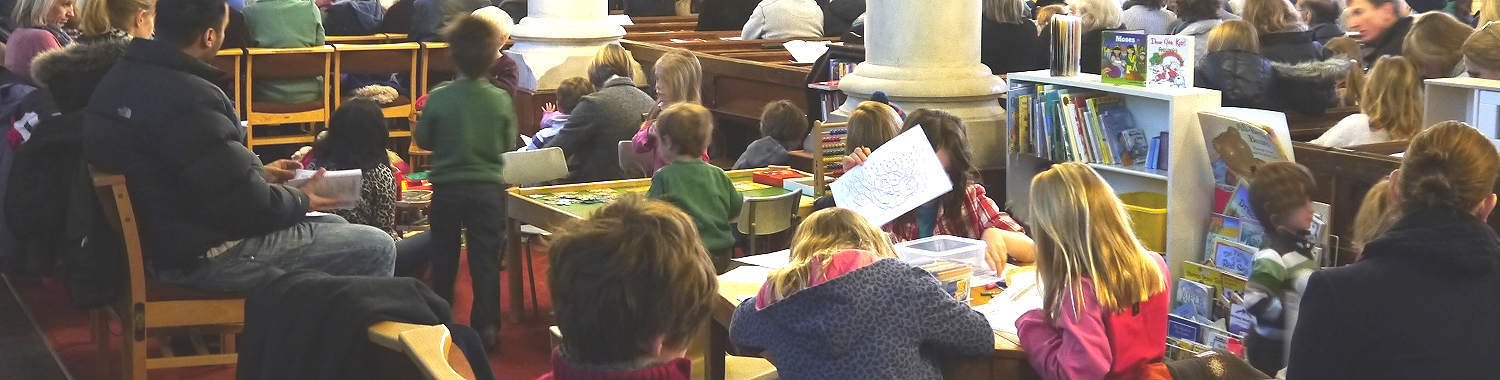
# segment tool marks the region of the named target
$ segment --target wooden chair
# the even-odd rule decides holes
[[[408,34],[402,33],[383,33],[386,37],[388,43],[392,43],[409,42]]]
[[[418,96],[428,94],[437,84],[455,77],[457,70],[448,52],[448,44],[444,42],[423,42],[420,74],[421,83],[418,87],[422,90]]]
[[[252,148],[258,145],[311,144],[314,140],[315,132],[305,127],[301,134],[256,137],[256,126],[267,125],[305,123],[327,123],[331,108],[328,91],[323,92],[318,100],[296,104],[284,104],[256,101],[254,88],[260,80],[329,78],[334,48],[327,46],[303,48],[247,48],[245,97],[247,105],[247,145]]]
[[[745,197],[742,211],[736,220],[736,227],[739,232],[748,235],[748,243],[744,254],[747,256],[760,254],[756,242],[759,236],[770,235],[784,231],[792,227],[803,194],[799,191],[792,191],[780,195],[763,197]]]
[[[244,294],[201,292],[157,282],[147,278],[138,225],[124,176],[91,169],[93,186],[101,203],[101,207],[116,231],[120,233],[125,251],[128,274],[122,297],[114,304],[93,311],[93,332],[99,355],[98,367],[101,375],[109,368],[110,317],[121,322],[121,378],[127,380],[145,380],[148,369],[233,364],[237,362],[234,335],[241,330],[244,320]],[[194,340],[199,355],[178,357],[165,341],[161,342],[163,357],[147,358],[147,336],[164,330],[168,332],[190,330],[192,334],[213,333],[222,334],[221,350],[218,354],[209,353],[200,341]]]
[[[388,35],[381,33],[376,34],[353,36],[325,36],[325,42],[330,45],[347,44],[381,44],[388,43],[389,39]]]
[[[371,343],[385,350],[376,350],[377,359],[394,359],[403,355],[407,360],[376,360],[380,379],[470,380],[476,378],[467,359],[454,343],[450,331],[444,325],[420,325],[389,321],[372,324],[368,329],[368,338]]]
[[[243,95],[244,63],[245,52],[243,48],[221,49],[210,63],[217,68],[226,71],[226,77],[221,79],[222,82],[216,82],[226,94],[234,103],[237,112],[244,118],[245,109],[242,100]]]
[[[353,96],[344,92],[342,81],[343,74],[374,75],[404,74],[411,78],[417,78],[420,43],[400,43],[398,44],[346,44],[332,45],[334,49],[333,70],[334,108],[340,107],[344,101]],[[399,96],[390,103],[381,105],[382,112],[385,117],[413,120],[415,111],[412,98],[405,96]],[[390,137],[410,137],[411,130],[396,130],[391,132]],[[406,93],[411,94],[412,88]]]

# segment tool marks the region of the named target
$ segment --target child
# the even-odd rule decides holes
[[[1222,104],[1228,106],[1264,109],[1276,109],[1274,84],[1276,75],[1271,62],[1260,55],[1257,31],[1249,23],[1239,20],[1230,20],[1221,23],[1209,31],[1207,52],[1202,63],[1196,67],[1194,79],[1196,87],[1221,90]]]
[[[1446,13],[1436,12],[1428,12],[1416,16],[1404,39],[1401,55],[1409,59],[1422,79],[1445,78],[1456,77],[1465,72],[1465,67],[1461,64],[1463,59],[1463,45],[1474,32],[1473,27],[1458,20]]]
[[[1391,192],[1391,184],[1388,179],[1378,182],[1367,191],[1355,218],[1350,245],[1356,251],[1363,251],[1364,246],[1384,233],[1394,221],[1394,204]]]
[[[663,110],[656,127],[659,158],[672,163],[660,169],[653,177],[647,196],[667,200],[692,216],[704,245],[708,249],[718,274],[727,271],[734,243],[729,221],[740,213],[743,198],[722,170],[700,159],[696,153],[703,151],[712,137],[712,116],[706,108],[694,103],[680,103]]]
[[[790,263],[771,274],[756,297],[739,304],[730,327],[730,342],[748,352],[764,352],[784,378],[831,379],[941,379],[939,364],[932,359],[940,357],[985,355],[993,350],[994,336],[985,317],[951,296],[929,274],[895,258],[894,248],[880,230],[849,209],[833,208],[813,212],[794,234]],[[805,328],[809,321],[820,321],[820,328]]]
[[[1299,303],[1308,278],[1319,266],[1312,255],[1312,243],[1308,240],[1313,219],[1313,209],[1309,193],[1316,188],[1315,180],[1306,168],[1293,162],[1281,161],[1264,164],[1256,169],[1250,181],[1249,200],[1257,220],[1266,231],[1261,251],[1256,254],[1244,299],[1245,308],[1255,317],[1256,323],[1245,339],[1246,355],[1251,364],[1264,373],[1273,374],[1285,367],[1285,350],[1292,337],[1290,330],[1295,325]]]
[[[699,60],[690,52],[678,49],[669,52],[658,59],[653,69],[656,81],[653,87],[657,94],[658,103],[646,117],[640,129],[632,139],[636,153],[645,154],[657,151],[655,124],[660,114],[667,107],[680,103],[701,104],[702,69]],[[669,163],[662,157],[671,157],[653,153],[653,167],[649,169],[653,173]],[[707,144],[705,144],[701,157],[705,161],[709,160],[706,152]]]
[[[595,87],[588,79],[581,77],[575,77],[564,80],[555,91],[558,101],[556,107],[549,103],[543,109],[545,113],[540,124],[541,128],[532,138],[527,146],[522,150],[535,150],[546,145],[547,141],[558,134],[567,122],[570,115],[583,96],[590,94],[595,91]]]
[[[593,213],[591,217],[556,235],[551,244],[551,265],[548,275],[556,311],[556,322],[562,336],[560,346],[552,355],[552,371],[538,379],[690,379],[692,362],[685,357],[689,341],[708,322],[713,302],[718,296],[718,282],[690,217],[667,203],[633,196],[625,196]]]
[[[1469,77],[1496,80],[1500,80],[1500,24],[1494,24],[1482,23],[1479,27],[1463,44],[1464,64]],[[1500,10],[1491,10],[1487,9],[1483,12],[1500,12]]]
[[[389,134],[384,117],[379,106],[374,101],[364,98],[353,98],[346,102],[333,113],[329,120],[327,136],[315,142],[307,157],[309,170],[323,169],[336,170],[360,169],[362,173],[362,183],[361,196],[354,209],[331,211],[351,223],[367,225],[383,229],[394,236],[396,190],[395,173],[385,147]]]
[[[244,7],[242,11],[253,47],[270,48],[297,48],[321,46],[325,43],[325,33],[320,12],[312,2],[297,0],[261,0]],[[283,104],[296,104],[317,101],[322,93],[322,78],[308,79],[261,80],[254,84],[255,101]]]
[[[509,94],[486,81],[486,70],[495,59],[502,41],[493,24],[474,16],[462,16],[448,30],[447,37],[454,63],[459,70],[460,78],[430,94],[414,134],[416,145],[432,152],[433,167],[428,180],[433,184],[433,201],[430,211],[432,240],[436,252],[432,260],[434,291],[451,303],[460,254],[460,233],[467,230],[468,258],[473,284],[473,302],[471,324],[480,334],[487,346],[493,346],[498,333],[499,313],[499,259],[502,243],[504,204],[501,153],[515,148],[516,119]]]
[[[1361,47],[1356,40],[1346,37],[1336,37],[1329,40],[1325,48],[1337,55],[1342,55],[1350,60],[1350,69],[1348,74],[1337,83],[1337,89],[1340,107],[1358,106],[1359,98],[1365,83],[1365,66],[1360,58]]]
[[[1331,147],[1346,147],[1391,141],[1408,140],[1423,128],[1423,110],[1422,83],[1414,67],[1407,58],[1387,56],[1380,58],[1371,70],[1367,82],[1359,99],[1360,113],[1347,116],[1311,143]]]
[[[898,110],[888,104],[876,101],[865,101],[858,104],[855,110],[851,111],[846,126],[845,145],[848,152],[842,162],[842,168],[849,169],[863,162],[872,151],[896,136],[901,127],[902,116]],[[835,206],[837,201],[830,195],[818,199],[814,205],[815,211]],[[804,146],[821,146],[821,135],[809,134],[804,142]]]
[[[743,154],[735,164],[733,169],[757,168],[772,165],[782,165],[788,162],[788,151],[800,148],[803,137],[807,135],[809,127],[806,115],[790,101],[780,100],[766,104],[761,115],[761,132],[764,137],[749,144]]]
[[[1170,283],[1169,272],[1162,257],[1143,248],[1135,237],[1123,206],[1110,186],[1092,169],[1082,163],[1061,163],[1034,177],[1031,183],[1033,230],[1036,238],[1037,273],[1043,293],[1043,308],[1026,312],[1016,322],[1018,336],[1031,364],[1044,379],[1147,379],[1166,370],[1162,364],[1164,358]]]

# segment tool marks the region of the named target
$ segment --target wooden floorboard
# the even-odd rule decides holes
[[[29,380],[71,380],[71,376],[65,371],[52,351],[43,338],[39,329],[10,287],[8,281],[0,281],[0,379]]]

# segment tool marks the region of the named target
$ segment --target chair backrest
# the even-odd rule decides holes
[[[332,45],[335,50],[333,62],[333,88],[335,92],[334,107],[341,107],[343,99],[352,95],[344,94],[342,74],[379,75],[400,74],[416,78],[419,71],[419,52],[421,45],[416,43],[398,43],[394,44],[348,44]],[[407,118],[411,116],[411,100],[402,96],[397,101],[381,108],[399,108],[399,110],[386,112],[387,117]]]
[[[736,227],[741,233],[761,235],[766,235],[781,232],[791,227],[793,218],[797,211],[802,195],[801,191],[790,191],[780,195],[764,197],[746,197]]]
[[[569,174],[565,155],[562,149],[558,147],[550,147],[542,149],[526,151],[514,151],[502,153],[503,167],[502,176],[506,183],[518,185],[534,184],[551,181],[563,178]]]
[[[226,72],[226,76],[215,83],[219,86],[234,103],[242,119],[244,114],[244,110],[242,98],[243,94],[243,71],[245,54],[244,49],[239,48],[221,49],[210,62],[213,66]]]
[[[449,52],[447,42],[423,42],[421,70],[421,94],[427,94],[437,85],[442,82],[453,78],[457,71]]]
[[[100,202],[100,207],[115,231],[120,233],[127,257],[129,292],[132,300],[145,300],[145,273],[143,253],[137,220],[134,214],[132,202],[126,186],[126,180],[123,175],[106,172],[92,167],[89,168],[96,195]]]
[[[650,169],[653,164],[651,153],[636,153],[632,140],[623,140],[618,143],[617,148],[619,166],[624,172],[627,178],[643,178],[651,175]]]
[[[298,48],[250,48],[245,50],[249,58],[247,64],[249,76],[254,80],[279,79],[301,79],[314,78],[328,75],[333,47],[325,46]]]
[[[472,380],[476,378],[466,357],[453,341],[452,334],[445,325],[420,325],[389,321],[382,321],[371,325],[367,330],[367,337],[370,342],[398,354],[402,354],[409,359],[409,363],[396,363],[391,361],[377,360],[382,371],[391,370],[402,374],[413,365],[423,380]]]

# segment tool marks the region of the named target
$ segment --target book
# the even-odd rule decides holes
[[[1182,281],[1191,281],[1207,285],[1212,287],[1212,305],[1206,318],[1211,321],[1218,321],[1228,319],[1227,327],[1232,334],[1243,335],[1243,330],[1237,330],[1237,321],[1234,313],[1240,313],[1247,318],[1249,314],[1243,311],[1243,294],[1248,283],[1245,278],[1216,267],[1192,262],[1183,262]],[[1250,325],[1241,323],[1245,328]]]
[[[323,197],[337,199],[341,201],[334,209],[354,209],[361,198],[362,182],[362,172],[359,168],[349,170],[338,170],[326,171],[323,177],[318,184],[316,194]],[[300,169],[294,174],[294,178],[284,184],[290,187],[300,187],[311,179],[318,172],[314,170],[306,170]]]
[[[1101,69],[1101,82],[1108,84],[1139,86],[1144,86],[1146,65],[1146,35],[1141,31],[1104,31],[1102,36]]]
[[[1195,53],[1193,36],[1175,35],[1149,35],[1147,39],[1147,76],[1145,86],[1150,87],[1164,87],[1187,88],[1193,87],[1194,57]]]
[[[1227,171],[1219,184],[1234,186],[1246,181],[1257,166],[1266,162],[1290,160],[1292,156],[1289,144],[1275,134],[1270,126],[1261,121],[1250,120],[1252,116],[1259,117],[1280,117],[1283,124],[1285,119],[1280,113],[1271,111],[1251,112],[1232,112],[1237,110],[1230,109],[1231,112],[1207,111],[1199,113],[1199,119],[1211,163],[1218,160],[1222,162],[1213,165],[1223,165]],[[1216,172],[1216,181],[1220,179]],[[1264,113],[1277,115],[1271,116]]]
[[[1170,133],[1164,131],[1159,134],[1160,144],[1158,151],[1159,152],[1156,163],[1156,169],[1163,170],[1168,170],[1168,158],[1170,150],[1168,145],[1170,140]]]
[[[1076,16],[1060,15],[1054,15],[1049,24],[1052,38],[1051,47],[1050,67],[1052,76],[1074,76],[1078,74],[1080,66],[1079,58],[1081,50],[1082,24],[1082,19]]]
[[[1119,132],[1119,137],[1122,154],[1121,159],[1122,164],[1127,165],[1143,165],[1150,161],[1148,155],[1150,148],[1150,144],[1143,131],[1138,128],[1130,128]]]
[[[1213,241],[1214,248],[1214,265],[1231,273],[1241,277],[1248,277],[1251,271],[1255,253],[1259,250],[1228,239],[1218,238]]]
[[[1201,336],[1202,325],[1191,319],[1176,315],[1168,314],[1168,337],[1180,339],[1197,343]]]
[[[1195,281],[1184,279],[1178,282],[1174,301],[1177,306],[1174,310],[1174,314],[1186,317],[1200,317],[1206,319],[1210,318],[1214,306],[1213,301],[1216,293],[1214,287]]]

